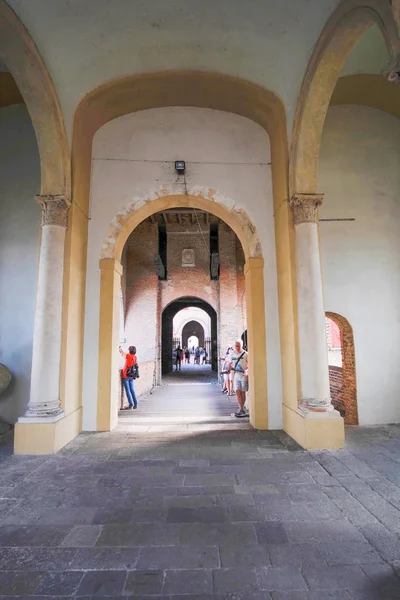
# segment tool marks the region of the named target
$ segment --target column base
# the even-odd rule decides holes
[[[308,450],[339,449],[343,449],[345,440],[344,429],[344,420],[336,410],[328,412],[321,412],[293,410],[283,404],[283,428],[299,445]]]
[[[44,419],[24,417],[20,418],[15,426],[14,443],[14,453],[18,455],[44,455],[53,454],[57,452],[79,434],[82,429],[82,408],[81,408],[66,416],[63,413],[54,417]]]

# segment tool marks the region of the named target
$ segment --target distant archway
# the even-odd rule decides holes
[[[190,321],[183,327],[182,334],[182,348],[188,348],[188,341],[191,336],[194,336],[198,338],[198,346],[204,348],[205,344],[205,335],[203,326],[199,322],[195,321]]]
[[[346,424],[351,425],[358,425],[358,416],[357,393],[356,378],[355,351],[353,331],[349,321],[341,315],[331,312],[326,312],[327,317],[337,324],[340,332],[340,336],[342,360],[342,365],[341,369],[330,367],[331,388],[337,389],[336,393],[338,402],[343,408],[343,416]]]
[[[162,375],[171,372],[173,367],[172,361],[173,353],[173,328],[172,324],[174,316],[181,310],[188,307],[198,307],[205,311],[211,318],[211,365],[213,370],[217,372],[218,366],[218,346],[217,333],[218,329],[217,318],[217,312],[211,305],[201,298],[187,296],[179,298],[170,303],[164,310],[162,314]],[[198,326],[198,331],[193,334],[199,338],[199,342],[204,348],[204,329],[198,322],[192,321],[186,325],[195,324]],[[193,328],[187,330],[187,339],[193,332]],[[200,333],[202,334],[203,344],[200,343]],[[182,345],[185,346],[183,339],[183,332],[182,335]]]

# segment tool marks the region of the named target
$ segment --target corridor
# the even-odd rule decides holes
[[[221,385],[218,380],[216,373],[212,371],[210,365],[188,365],[182,364],[181,371],[174,371],[163,377],[162,385],[155,388],[151,394],[145,394],[139,398],[139,410],[120,411],[118,431],[135,432],[157,432],[186,431],[193,432],[198,431],[217,430],[222,427],[229,428],[242,427],[247,425],[250,429],[249,418],[237,419],[234,414],[238,407],[235,396],[229,397],[221,392]]]
[[[346,451],[304,452],[283,431],[260,432],[227,422],[218,424],[218,430],[141,431],[82,434],[53,457],[11,456],[11,445],[0,446],[0,596],[29,599],[90,598],[177,600],[389,600],[400,597],[399,569],[400,565],[400,426],[348,428]]]

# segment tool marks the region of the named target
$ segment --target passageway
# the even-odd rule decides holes
[[[163,377],[163,384],[153,390],[153,394],[146,394],[140,397],[138,410],[120,411],[118,429],[122,431],[176,431],[213,430],[222,427],[226,424],[238,423],[249,424],[249,418],[238,419],[233,415],[237,408],[236,398],[223,394],[216,373],[212,371],[210,365],[183,365],[181,371],[174,371]]]

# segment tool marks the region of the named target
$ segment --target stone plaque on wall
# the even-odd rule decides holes
[[[184,249],[182,252],[182,267],[194,267],[195,265],[195,254],[194,249]]]

